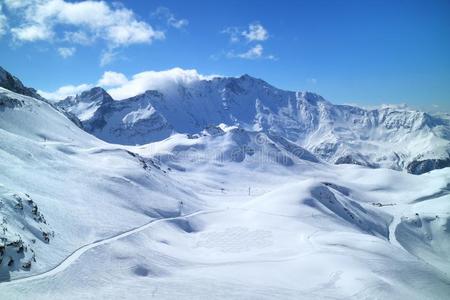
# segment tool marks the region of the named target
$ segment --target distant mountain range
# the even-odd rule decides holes
[[[450,165],[450,128],[448,119],[430,115],[424,112],[404,108],[388,107],[369,110],[347,105],[334,105],[315,93],[284,91],[274,87],[264,81],[247,75],[238,78],[232,77],[198,81],[189,85],[179,85],[176,89],[169,91],[149,91],[128,99],[116,101],[102,88],[97,87],[73,97],[69,97],[59,102],[58,106],[77,116],[87,131],[108,142],[131,145],[148,143],[164,139],[175,133],[195,134],[208,127],[223,124],[230,126],[234,125],[248,131],[262,132],[273,137],[280,137],[312,152],[319,158],[335,164],[349,163],[373,167],[386,167],[418,174]]]
[[[423,112],[406,108],[390,107],[369,110],[349,105],[334,105],[315,93],[286,91],[276,88],[264,81],[247,75],[239,77],[220,77],[209,80],[202,80],[186,85],[179,84],[176,88],[166,91],[151,90],[128,99],[116,101],[103,89],[98,87],[60,101],[55,105],[71,116],[76,116],[86,131],[108,142],[127,145],[146,144],[164,139],[175,133],[196,134],[207,128],[224,124],[228,126],[236,126],[248,132],[260,132],[271,137],[273,143],[282,140],[307,150],[320,159],[336,164],[356,164],[374,168],[383,167],[419,174],[432,170],[450,166],[450,120],[444,116],[436,116]],[[0,68],[1,86],[13,91],[41,99],[34,89],[24,87],[19,79]]]
[[[421,112],[390,107],[374,110],[332,104],[315,94],[283,91],[253,77],[219,78],[159,91],[151,91],[120,101],[115,100],[99,87],[55,103],[42,98],[5,70],[0,70],[0,299],[82,299],[88,294],[100,299],[120,298],[133,299],[157,293],[156,298],[243,298],[270,299],[333,298],[447,299],[450,292],[449,277],[450,171],[448,167],[449,135],[448,115],[437,117]],[[404,171],[420,173],[437,168],[444,168],[416,176]],[[309,278],[300,284],[298,278]]]

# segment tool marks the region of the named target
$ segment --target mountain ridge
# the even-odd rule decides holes
[[[0,87],[2,87],[6,89],[23,95],[28,96],[42,100],[44,99],[37,92],[34,88],[30,88],[25,86],[24,85],[16,76],[14,76],[10,73],[0,66]]]
[[[250,131],[260,131],[273,135],[278,135],[310,151],[320,158],[335,164],[350,163],[373,167],[385,167],[417,174],[426,172],[432,169],[449,166],[450,132],[448,121],[424,112],[403,108],[384,107],[377,109],[368,109],[347,105],[334,105],[319,95],[311,92],[298,92],[281,90],[260,79],[255,78],[246,74],[239,77],[219,77],[208,80],[201,80],[188,85],[178,85],[176,89],[159,91],[151,90],[127,99],[112,101],[108,93],[99,87],[106,96],[106,101],[99,101],[91,96],[92,90],[64,100],[60,106],[83,118],[82,122],[87,131],[108,142],[131,145],[151,143],[168,137],[174,133],[196,134],[207,127],[222,124],[239,126]],[[88,110],[81,109],[83,102],[92,104]],[[85,118],[88,111],[91,118]]]
[[[22,95],[31,97],[39,100],[44,102],[48,104],[61,113],[62,113],[70,120],[79,127],[82,128],[82,125],[78,117],[54,104],[53,102],[49,101],[41,96],[37,91],[37,90],[33,88],[27,87],[22,83],[20,79],[10,73],[0,66],[0,87],[12,92]],[[9,102],[12,100],[4,98],[4,102]]]
[[[47,102],[0,88],[0,170],[0,252],[0,299],[80,299],[89,294],[101,299],[115,297],[133,299],[158,293],[157,298],[212,298],[327,298],[378,297],[398,299],[445,299],[449,292],[449,196],[450,168],[438,170],[419,176],[391,170],[328,164],[292,140],[303,135],[313,144],[326,133],[337,139],[345,130],[347,116],[352,121],[360,110],[351,113],[312,96],[299,93],[289,100],[269,89],[258,92],[259,100],[254,99],[256,92],[233,83],[240,94],[224,89],[225,99],[211,99],[214,104],[225,104],[229,111],[210,111],[216,107],[192,107],[201,93],[200,104],[204,104],[212,93],[180,87],[185,98],[176,98],[154,90],[125,101],[113,101],[99,88],[83,95],[98,99],[98,123],[84,123],[95,128],[123,124],[123,138],[130,138],[136,128],[149,129],[147,121],[165,125],[171,137],[140,146],[110,144],[77,127],[63,114]],[[393,133],[381,135],[390,141],[398,138],[397,129],[425,134],[437,126],[445,132],[445,126],[437,124],[420,114],[400,114],[391,108],[368,120],[366,126],[383,120]],[[206,123],[229,119],[231,124],[210,125],[195,134],[171,133],[183,127],[195,131]],[[172,122],[177,114],[182,117],[180,125]],[[374,142],[375,133],[363,131]],[[308,125],[314,136],[298,124]],[[297,278],[308,278],[300,286]],[[346,135],[341,143],[352,141]],[[194,123],[185,124],[186,117]]]
[[[150,90],[124,100],[114,100],[102,87],[94,87],[75,96],[71,96],[56,103],[51,103],[38,95],[35,89],[25,87],[19,79],[2,68],[0,68],[0,86],[21,94],[33,97],[50,104],[64,114],[73,122],[86,131],[107,142],[128,145],[140,145],[162,140],[175,133],[196,134],[208,127],[214,127],[219,125],[236,126],[248,131],[263,132],[276,140],[283,139],[304,149],[321,159],[334,164],[356,164],[373,168],[384,167],[419,174],[432,170],[450,166],[450,122],[448,118],[432,115],[421,111],[389,106],[375,109],[366,109],[349,105],[335,105],[317,94],[310,92],[298,92],[281,90],[260,79],[245,74],[239,77],[217,77],[210,79],[200,80],[187,84],[177,84],[174,89]]]

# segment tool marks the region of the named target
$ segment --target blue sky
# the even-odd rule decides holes
[[[261,78],[278,87],[285,89],[315,91],[334,103],[352,103],[369,106],[385,103],[402,103],[428,110],[450,111],[450,1],[351,1],[347,0],[283,1],[204,1],[119,1],[109,2],[50,0],[0,0],[2,11],[0,15],[0,64],[23,80],[28,85],[47,92],[62,91],[68,93],[99,83],[107,70],[119,73],[109,85],[116,87],[136,74],[153,70],[160,71],[174,68],[195,69],[201,74],[217,74],[234,76],[246,73]]]

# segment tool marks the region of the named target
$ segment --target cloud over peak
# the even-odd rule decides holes
[[[128,81],[127,77],[122,73],[111,71],[106,71],[98,82],[98,86],[99,85],[103,87],[115,87],[123,85],[127,83]]]
[[[179,68],[172,68],[172,69],[161,71],[146,71],[133,75],[131,79],[126,81],[122,85],[109,89],[108,91],[114,99],[124,99],[144,92],[148,90],[158,90],[166,92],[169,92],[180,85],[187,86],[192,84],[201,80],[207,80],[217,76],[213,75],[207,76],[199,74],[195,69],[186,70]]]
[[[146,71],[135,74],[129,80],[123,73],[111,71],[105,71],[96,84],[90,84],[86,83],[78,85],[69,85],[61,87],[52,92],[38,91],[43,97],[52,100],[59,100],[78,94],[95,86],[100,86],[106,89],[109,94],[116,100],[121,100],[143,93],[148,90],[157,90],[168,93],[174,90],[179,86],[188,86],[193,84],[202,80],[209,80],[215,77],[221,77],[217,75],[203,75],[194,69],[186,70],[179,68],[172,68],[172,69],[161,71]]]
[[[50,100],[54,100],[56,101],[65,99],[66,97],[75,95],[80,93],[93,87],[93,85],[89,84],[81,84],[79,85],[69,85],[63,86],[52,92],[48,92],[40,90],[38,90],[38,93],[43,97]]]

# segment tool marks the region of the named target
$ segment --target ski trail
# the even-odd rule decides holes
[[[121,233],[119,233],[110,237],[95,241],[89,244],[84,245],[77,249],[68,256],[62,261],[54,267],[42,273],[37,274],[26,277],[19,278],[8,281],[0,282],[0,286],[5,286],[10,285],[37,280],[53,276],[67,269],[71,265],[86,252],[96,247],[110,243],[131,235],[142,231],[148,228],[157,223],[173,220],[187,218],[202,214],[207,214],[216,213],[223,210],[213,210],[205,211],[201,210],[190,214],[174,217],[162,218],[158,219],[154,219],[149,222],[142,225]]]

